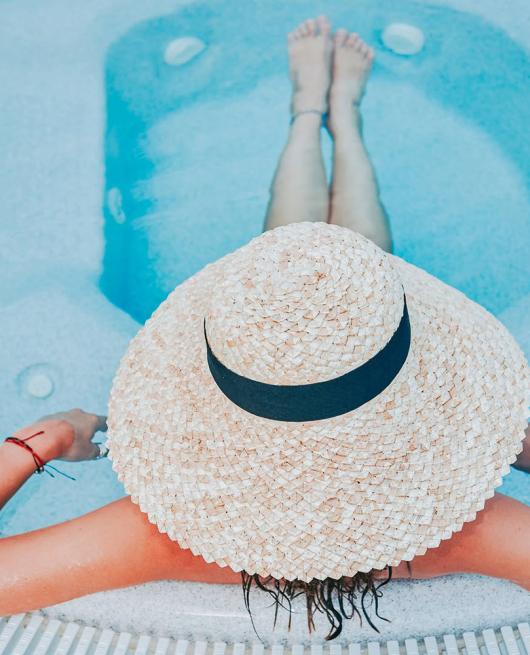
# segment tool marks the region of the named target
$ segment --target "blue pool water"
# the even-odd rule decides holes
[[[286,70],[285,33],[305,16],[322,12],[320,2],[225,3],[221,6],[194,4],[166,16],[141,22],[112,42],[102,63],[105,124],[98,136],[102,154],[96,200],[79,220],[92,221],[104,240],[97,272],[92,266],[94,241],[78,239],[79,257],[74,263],[65,256],[61,266],[38,260],[32,265],[25,250],[24,266],[14,261],[14,270],[23,270],[1,294],[6,365],[2,374],[6,433],[44,414],[75,406],[103,414],[112,376],[128,341],[174,286],[208,263],[248,241],[261,230],[271,176],[287,133],[289,86]],[[357,30],[378,52],[363,107],[365,138],[379,178],[382,198],[390,214],[396,253],[460,289],[502,319],[530,356],[530,145],[526,136],[528,123],[530,56],[501,30],[479,18],[444,7],[404,2],[358,0],[354,4],[335,1],[325,3],[333,23]],[[78,481],[35,476],[0,516],[0,531],[14,533],[73,517],[124,495],[107,461],[61,467]],[[415,58],[397,57],[384,49],[379,38],[383,27],[394,20],[411,21],[426,33],[426,48]],[[167,43],[181,36],[196,36],[206,43],[206,50],[181,68],[169,67],[162,58]],[[55,392],[45,400],[27,395],[23,385],[36,366],[54,380]],[[530,504],[530,477],[513,469],[500,490]],[[58,220],[47,227],[50,240],[60,240],[65,226]],[[23,229],[13,241],[15,249],[28,246]],[[331,143],[325,136],[324,148],[329,171]]]

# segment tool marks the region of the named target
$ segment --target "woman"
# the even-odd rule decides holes
[[[298,221],[330,222],[365,235],[383,250],[393,251],[387,217],[379,199],[375,176],[362,140],[359,106],[374,53],[357,35],[340,29],[332,36],[326,17],[306,21],[288,36],[290,71],[293,85],[291,129],[273,180],[265,230]],[[87,594],[162,579],[168,579],[235,584],[241,583],[241,573],[194,555],[159,530],[128,496],[71,521],[0,540],[0,616],[43,607]],[[454,573],[476,573],[510,580],[530,591],[530,507],[496,492],[476,518],[435,548],[391,568],[391,576],[419,579]],[[46,417],[15,432],[16,437],[26,440],[45,463],[55,458],[76,461],[96,458],[101,450],[90,440],[98,430],[106,430],[105,418],[76,410]],[[9,442],[0,444],[0,506],[4,505],[35,469],[35,461],[25,449]],[[320,144],[320,128],[324,116],[334,143],[332,186],[328,192]],[[530,472],[530,427],[515,465],[522,471]],[[389,572],[383,569],[367,579],[373,592],[373,579],[387,580]]]

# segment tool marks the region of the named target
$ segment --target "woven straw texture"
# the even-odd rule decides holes
[[[126,491],[159,530],[204,559],[240,571],[290,580],[347,576],[400,563],[435,547],[476,517],[521,450],[530,402],[530,371],[523,352],[504,326],[487,310],[423,270],[382,250],[357,232],[324,223],[296,223],[270,231],[202,270],[172,291],[131,341],[112,384],[108,416],[109,459]],[[408,359],[390,385],[375,398],[351,412],[327,420],[298,423],[274,421],[249,414],[230,401],[217,386],[208,369],[203,327],[205,317],[212,352],[228,367],[246,377],[273,384],[304,384],[331,379],[361,365],[383,348],[397,328],[403,311],[403,288],[406,294],[412,337]]]

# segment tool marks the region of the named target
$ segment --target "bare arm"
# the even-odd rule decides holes
[[[426,554],[414,558],[411,562],[412,577],[403,561],[394,572],[396,577],[421,579],[456,573],[474,573],[509,580],[530,591],[530,507],[512,498],[497,493],[486,501],[484,510],[480,511],[474,521],[465,524],[460,532],[455,533],[450,539],[442,541],[437,548],[427,550]]]
[[[193,555],[191,550],[181,548],[158,530],[129,498],[126,497],[76,519],[53,526],[0,540],[0,616],[40,608],[91,593],[161,579],[171,579],[215,583],[241,584],[240,572],[205,561],[202,557]],[[503,495],[497,494],[489,500],[474,522],[466,523],[461,531],[412,561],[412,578],[429,578],[452,573],[476,573],[510,580],[530,591],[530,507]],[[394,569],[394,577],[410,577],[404,562]]]
[[[16,492],[35,472],[36,467],[31,454],[15,444],[2,442],[0,446],[0,510]],[[64,420],[52,420],[50,421],[41,421],[17,431],[13,436],[25,439],[42,430],[44,432],[34,437],[27,442],[41,458],[45,462],[55,459],[61,455],[71,442],[73,438],[73,427]]]
[[[81,461],[95,458],[100,452],[99,446],[91,441],[96,431],[106,431],[106,417],[88,413],[78,408],[45,416],[34,423],[18,430],[12,435],[25,441],[45,464],[54,459],[61,459],[67,461]],[[36,470],[36,465],[31,453],[16,444],[2,441],[0,445],[0,510]]]
[[[94,458],[100,454],[99,446],[91,441],[96,431],[106,431],[106,417],[88,413],[78,409],[62,412],[43,417],[34,423],[18,430],[12,435],[26,442],[44,465],[55,458],[70,461],[80,461]],[[0,446],[0,509],[13,497],[18,489],[35,473],[36,465],[31,452],[14,443],[1,441]],[[34,576],[32,559],[24,560],[25,554],[24,550],[13,550],[12,545],[15,538],[5,538],[0,540],[0,574],[6,575],[6,584],[9,585],[9,576],[19,576],[21,580],[27,580]],[[41,571],[35,573],[35,579],[42,579]],[[34,543],[30,535],[27,542]],[[0,593],[4,585],[0,582]],[[4,611],[0,607],[0,615]]]
[[[241,584],[240,572],[208,562],[188,549],[182,549],[156,528],[130,499],[126,497],[81,517],[55,526],[0,540],[0,616],[48,606],[90,593],[162,579]],[[473,522],[465,524],[463,529],[434,549],[412,560],[413,578],[427,578],[453,573],[475,573],[512,580],[530,591],[530,507],[498,493],[486,502],[486,507]],[[394,577],[408,577],[407,568],[400,564]]]
[[[0,616],[44,607],[94,592],[127,586],[159,579],[174,579],[223,583],[240,583],[240,574],[212,563],[208,564],[199,556],[194,556],[189,549],[182,549],[156,528],[130,499],[126,497],[76,519],[53,526],[0,540]]]
[[[428,578],[440,575],[459,572],[476,573],[508,579],[530,590],[530,507],[513,499],[498,493],[486,502],[484,511],[479,512],[475,521],[465,524],[461,532],[454,534],[451,539],[441,542],[439,547],[427,551],[425,555],[416,557],[411,563],[412,578]],[[513,466],[518,469],[530,473],[530,425],[526,428],[522,451]],[[393,572],[395,578],[411,578],[406,562],[402,562]]]
[[[43,607],[97,591],[130,585],[151,580],[176,577],[181,579],[200,580],[206,566],[206,576],[213,582],[239,582],[240,576],[229,569],[208,563],[188,550],[182,550],[158,530],[128,497],[79,518],[46,528],[0,539],[0,616]],[[76,461],[92,459],[99,453],[99,447],[91,441],[96,431],[107,429],[105,417],[75,409],[44,417],[33,424],[16,431],[13,436],[25,439],[32,437],[27,442],[45,463],[53,459]],[[16,444],[2,442],[0,446],[0,509],[35,471],[35,464],[31,454]]]

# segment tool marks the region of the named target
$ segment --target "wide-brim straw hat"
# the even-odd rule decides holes
[[[302,222],[270,230],[234,252],[209,265],[174,289],[130,342],[113,382],[108,410],[108,456],[127,493],[160,531],[208,562],[286,580],[349,576],[406,562],[439,544],[475,518],[521,451],[530,400],[530,370],[522,350],[504,326],[493,315],[458,290],[395,255],[386,253],[365,237],[348,229],[323,223]]]

